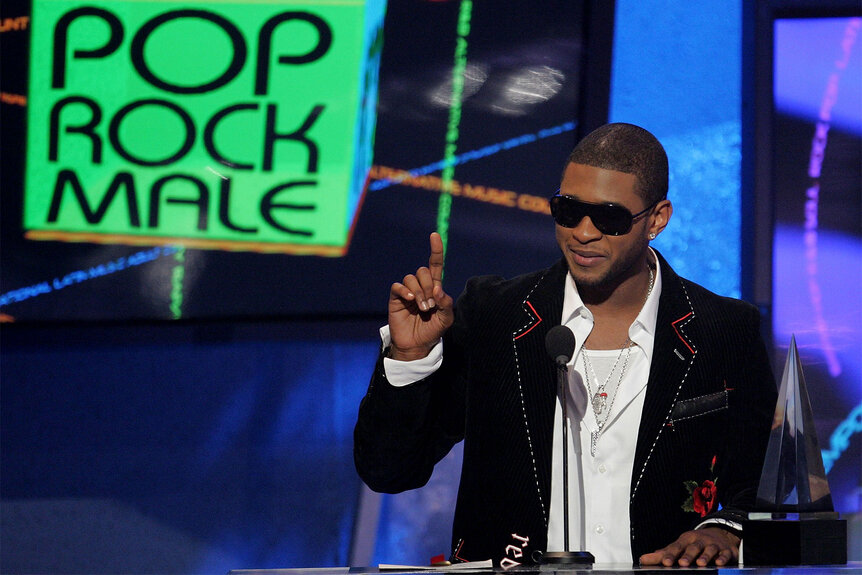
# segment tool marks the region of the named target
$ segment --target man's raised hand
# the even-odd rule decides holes
[[[413,360],[425,357],[454,321],[453,300],[442,288],[444,253],[442,238],[436,231],[430,235],[430,246],[431,250],[428,267],[421,267],[413,274],[406,275],[401,282],[391,284],[388,313],[391,342],[390,357],[397,360]]]

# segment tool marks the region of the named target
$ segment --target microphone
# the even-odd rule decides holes
[[[545,340],[546,350],[550,357],[554,360],[558,367],[565,367],[570,360],[574,352],[576,342],[575,337],[571,329],[563,325],[559,325],[550,329],[546,336]]]
[[[568,475],[569,471],[568,454],[568,417],[567,412],[566,389],[568,385],[568,370],[567,365],[573,356],[576,342],[575,337],[571,329],[563,325],[559,325],[551,328],[548,332],[545,339],[546,350],[557,366],[557,394],[561,405],[562,419],[561,437],[562,441],[563,491],[563,517],[564,551],[546,551],[543,555],[539,552],[534,553],[534,558],[537,562],[547,564],[575,564],[590,565],[595,562],[594,556],[583,548],[579,551],[570,551],[569,538],[569,482]],[[580,458],[577,460],[581,489],[583,489],[583,483]],[[582,518],[581,531],[583,536],[584,527]]]

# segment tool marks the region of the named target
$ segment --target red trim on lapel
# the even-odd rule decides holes
[[[694,349],[690,346],[688,342],[684,339],[677,326],[677,324],[688,318],[693,315],[693,312],[689,312],[689,313],[682,317],[672,322],[672,325],[676,333],[679,338],[686,346],[690,351],[693,355],[695,353]]]
[[[513,340],[517,340],[526,335],[543,321],[532,305],[529,301],[524,301],[530,308],[538,321],[535,323],[528,329],[519,335],[513,338]]]
[[[469,562],[468,560],[461,557],[460,557],[459,553],[460,553],[464,543],[464,539],[460,539],[459,542],[457,549],[453,552],[453,557],[463,562]]]

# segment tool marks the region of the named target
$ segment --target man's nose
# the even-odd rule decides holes
[[[593,223],[591,219],[588,215],[584,215],[575,227],[571,228],[571,233],[578,241],[585,242],[600,238],[603,235]]]

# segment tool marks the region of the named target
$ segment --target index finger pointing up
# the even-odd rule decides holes
[[[431,253],[429,259],[429,267],[434,285],[442,285],[442,281],[444,261],[444,249],[442,237],[437,232],[433,232],[430,236],[430,243]]]

